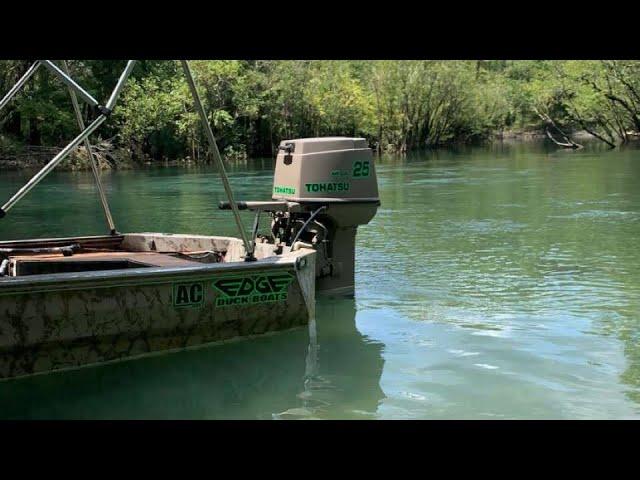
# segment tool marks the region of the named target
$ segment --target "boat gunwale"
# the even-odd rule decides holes
[[[0,280],[0,295],[19,293],[23,290],[27,293],[35,293],[34,287],[51,286],[48,290],[77,289],[81,284],[94,283],[90,288],[103,288],[144,283],[144,285],[163,284],[181,277],[188,277],[192,281],[209,279],[211,274],[218,273],[222,275],[246,271],[250,272],[255,270],[265,272],[276,270],[298,270],[297,258],[314,252],[309,250],[302,255],[295,255],[290,258],[271,257],[249,263],[242,262],[220,263],[203,265],[179,267],[149,267],[87,272],[75,272],[54,274],[32,275],[21,277],[8,277]],[[118,284],[112,284],[112,280],[118,280]]]
[[[298,250],[262,258],[251,262],[240,261],[179,266],[151,266],[112,270],[100,270],[84,272],[71,272],[0,278],[0,295],[5,295],[66,290],[74,290],[80,288],[104,288],[137,285],[157,285],[180,280],[183,276],[190,281],[207,280],[214,274],[221,276],[246,271],[250,272],[257,271],[266,272],[276,270],[300,270],[299,258],[316,252],[312,249],[303,248]],[[90,241],[114,238],[108,235],[106,236],[74,237],[30,240],[20,240],[22,245],[35,242],[50,243],[68,242],[78,240]],[[233,237],[206,236],[223,240],[239,240]],[[0,246],[9,244],[15,241],[0,242]],[[127,235],[136,235],[131,233],[118,235],[123,238]],[[171,236],[174,234],[162,234]],[[203,235],[193,235],[199,237]]]

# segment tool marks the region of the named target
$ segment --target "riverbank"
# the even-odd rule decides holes
[[[37,169],[41,168],[63,149],[59,147],[26,146],[21,148],[14,148],[0,149],[0,170],[7,171]],[[94,152],[101,170],[126,169],[136,168],[132,161],[127,156],[103,145],[96,145]],[[60,163],[57,169],[67,171],[86,170],[90,169],[87,153],[85,147],[79,147]]]
[[[141,159],[133,156],[129,150],[122,148],[114,148],[106,141],[94,146],[94,152],[97,156],[100,170],[106,171],[113,170],[128,170],[145,169],[151,167],[191,167],[205,164],[201,159],[194,159],[188,156],[180,159],[155,159],[149,156],[145,156]],[[48,163],[63,148],[55,147],[28,146],[20,149],[14,148],[0,149],[0,171],[38,170]],[[522,129],[520,130],[507,130],[496,133],[492,138],[480,144],[461,144],[457,143],[427,150],[436,151],[454,150],[460,147],[489,147],[503,145],[516,145],[549,144],[549,148],[563,148],[554,146],[548,139],[544,131],[537,129]],[[90,170],[87,153],[84,147],[80,147],[55,168],[61,171],[86,171]],[[602,150],[606,147],[596,140],[587,131],[576,131],[569,134],[572,138],[584,144],[586,148]],[[249,159],[245,156],[223,154],[225,161],[235,163],[244,163]],[[633,138],[626,145],[640,145],[640,141]],[[394,151],[384,152],[380,155],[405,155]],[[405,154],[416,154],[420,150],[412,150]]]
[[[148,159],[141,161],[135,161],[125,155],[121,155],[115,162],[99,157],[99,168],[101,171],[118,170],[132,170],[148,168],[152,166],[157,167],[176,167],[183,166],[188,167],[203,164],[189,158],[170,160],[152,160]],[[48,153],[46,155],[41,152],[36,155],[21,154],[8,156],[4,156],[0,154],[0,171],[38,170],[45,166],[61,149],[47,149]],[[57,166],[55,170],[64,171],[87,171],[91,169],[86,154],[83,152],[72,154]],[[237,159],[224,159],[226,160],[237,161]]]
[[[175,166],[191,166],[199,163],[189,158],[177,160],[159,160],[145,159],[141,161],[134,160],[129,153],[123,150],[112,150],[106,151],[97,147],[95,152],[100,170],[127,170],[140,169],[150,166],[170,167]],[[60,152],[63,148],[51,147],[41,147],[29,146],[18,152],[5,153],[0,151],[0,171],[39,170]],[[55,168],[61,171],[85,171],[90,170],[87,153],[84,147],[80,147]]]
[[[109,142],[102,142],[92,148],[97,158],[100,170],[127,170],[148,168],[150,166],[169,167],[202,165],[202,160],[186,156],[180,159],[155,159],[149,156],[136,157],[127,149],[113,147]],[[0,171],[35,170],[40,169],[63,149],[59,147],[30,146],[20,147],[13,145],[7,148],[0,148]],[[506,141],[527,143],[544,140],[545,134],[535,130],[519,131],[511,130],[501,132],[485,143],[489,145]],[[79,147],[55,168],[61,171],[83,171],[90,170],[87,153],[85,147]],[[223,154],[226,162],[236,162],[248,160],[246,156],[240,156],[235,154],[227,155]],[[388,154],[398,154],[392,151]]]

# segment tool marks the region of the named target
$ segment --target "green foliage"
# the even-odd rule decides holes
[[[148,76],[140,79],[132,79],[123,93],[119,105],[114,112],[114,120],[119,126],[118,140],[120,144],[128,144],[136,156],[152,155],[157,158],[174,157],[184,152],[187,147],[187,139],[191,135],[197,120],[194,115],[189,116],[185,115],[186,107],[189,98],[188,93],[175,76],[171,78],[161,78],[154,76]]]
[[[526,78],[519,87],[522,104],[529,107],[537,113],[541,113],[561,124],[584,130],[596,138],[612,146],[620,142],[625,142],[640,132],[640,61],[539,61],[530,63]],[[517,71],[523,72],[522,66]]]
[[[333,135],[363,136],[381,149],[406,150],[463,142],[484,141],[507,130],[542,130],[552,124],[568,132],[583,130],[611,145],[635,138],[640,130],[640,62],[634,61],[313,61],[191,61],[191,65],[221,151],[228,157],[241,158],[251,155],[272,155],[279,140],[298,137]],[[178,62],[140,60],[122,95],[112,118],[95,134],[112,140],[115,147],[131,151],[134,158],[162,160],[188,157],[206,162],[207,145]],[[0,114],[0,133],[3,144],[63,145],[78,132],[66,88],[42,68]],[[124,61],[73,61],[68,62],[73,77],[99,100],[107,99],[124,65]],[[30,65],[23,61],[0,61],[0,92],[6,92]],[[87,122],[98,113],[83,103],[83,114]]]

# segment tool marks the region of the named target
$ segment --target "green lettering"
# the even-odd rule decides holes
[[[189,295],[191,304],[192,303],[198,303],[202,301],[203,297],[203,288],[202,284],[193,284],[190,289]]]
[[[273,190],[275,194],[295,194],[297,190],[293,187],[285,186],[274,186]]]
[[[179,304],[184,304],[189,303],[189,299],[188,292],[186,286],[180,285],[177,290],[176,304],[181,305]]]
[[[184,284],[174,284],[172,290],[173,305],[176,307],[186,307],[202,305],[204,300],[204,284],[200,282],[196,283]]]

